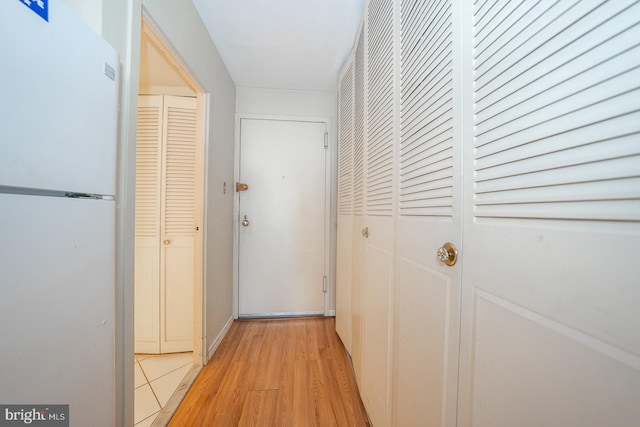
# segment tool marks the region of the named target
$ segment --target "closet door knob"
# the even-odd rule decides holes
[[[437,256],[440,261],[448,266],[453,266],[456,262],[458,253],[456,247],[451,243],[447,242],[441,247],[437,251]]]
[[[170,244],[170,240],[166,239],[163,241],[164,246],[165,245],[169,245]]]

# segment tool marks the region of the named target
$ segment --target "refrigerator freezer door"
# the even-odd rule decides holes
[[[42,19],[19,1],[0,1],[0,45],[1,59],[0,100],[0,185],[110,195],[115,195],[116,148],[117,134],[118,57],[114,49],[105,42],[59,0],[49,0],[49,22]]]
[[[4,404],[69,404],[73,426],[115,426],[114,399],[114,283],[115,279],[114,228],[114,202],[110,201],[0,194],[0,324],[0,362],[0,401]]]

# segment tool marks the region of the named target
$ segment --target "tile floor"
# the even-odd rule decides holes
[[[147,427],[152,425],[160,410],[164,407],[171,396],[193,364],[193,355],[192,352],[181,353],[157,355],[135,354],[135,427]]]

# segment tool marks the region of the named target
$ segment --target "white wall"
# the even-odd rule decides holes
[[[263,89],[259,88],[237,87],[237,95],[236,112],[240,114],[256,114],[313,117],[330,117],[332,121],[332,130],[337,136],[337,92],[323,92]]]
[[[232,316],[233,280],[233,191],[221,192],[225,181],[231,189],[233,183],[235,107],[235,86],[192,2],[167,0],[63,0],[80,16],[119,51],[121,62],[121,98],[117,214],[118,227],[117,244],[116,325],[116,413],[117,425],[133,425],[133,317],[134,190],[135,186],[135,147],[140,47],[140,26],[143,5],[150,21],[168,46],[205,91],[211,94],[209,149],[207,160],[209,170],[206,199],[207,213],[205,235],[205,316],[206,342],[204,352],[214,342]]]
[[[337,92],[324,92],[280,90],[242,87],[238,87],[236,93],[236,112],[238,116],[246,114],[254,115],[300,117],[326,118],[330,119],[329,128],[329,142],[331,149],[331,219],[330,288],[330,311],[335,312],[335,285],[336,227],[337,173]]]
[[[102,11],[103,7],[102,0],[95,0],[91,1],[83,0],[61,0],[65,3],[93,29],[97,34],[102,34]]]

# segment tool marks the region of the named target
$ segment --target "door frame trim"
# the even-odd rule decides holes
[[[330,117],[302,116],[236,113],[235,122],[234,153],[234,182],[229,190],[234,192],[233,241],[233,318],[238,320],[239,312],[239,237],[240,215],[240,195],[235,189],[235,182],[239,182],[240,171],[241,121],[245,119],[298,122],[325,123],[328,140],[328,147],[325,154],[325,195],[324,270],[328,283],[324,298],[324,316],[335,315],[335,310],[331,310],[331,303],[334,299],[335,269],[335,257],[336,251],[335,244],[332,234],[332,223],[331,208],[334,204],[336,195],[333,190],[332,179],[334,174],[332,158],[336,155],[335,144],[332,137],[332,129],[334,125]]]

